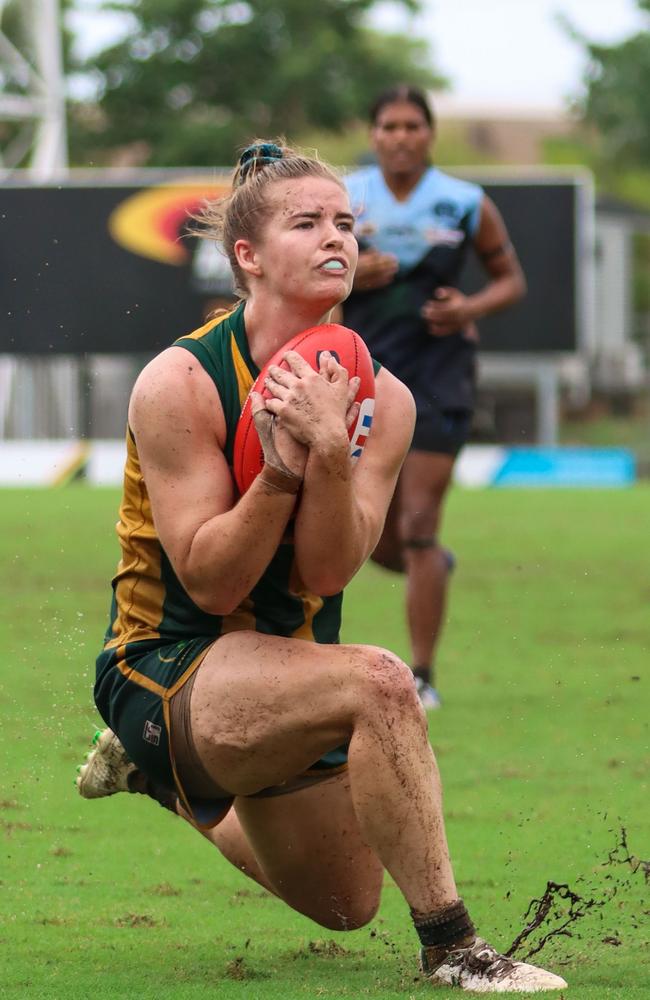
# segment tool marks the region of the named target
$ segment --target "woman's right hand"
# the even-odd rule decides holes
[[[303,478],[308,455],[308,448],[296,439],[290,431],[267,410],[266,403],[261,394],[257,392],[251,392],[251,404],[253,416],[260,411],[266,410],[272,418],[270,422],[270,432],[272,439],[271,450],[275,449],[281,461],[289,472]],[[266,461],[270,461],[262,434],[260,432],[260,437]],[[271,465],[274,463],[271,457]]]
[[[387,286],[393,281],[399,266],[398,258],[391,254],[385,254],[375,250],[359,252],[358,262],[353,283],[353,291],[369,291]]]

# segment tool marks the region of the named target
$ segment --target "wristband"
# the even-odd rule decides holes
[[[302,484],[302,478],[288,470],[283,471],[271,465],[265,464],[257,477],[257,481],[278,492],[295,495],[297,494]]]

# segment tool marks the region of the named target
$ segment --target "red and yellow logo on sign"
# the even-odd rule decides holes
[[[191,255],[181,238],[182,230],[189,217],[199,211],[206,200],[214,200],[225,197],[230,192],[230,184],[227,180],[201,179],[193,178],[186,181],[182,179],[145,189],[127,198],[112,212],[108,220],[109,233],[116,243],[132,253],[166,264],[178,266],[183,264]]]

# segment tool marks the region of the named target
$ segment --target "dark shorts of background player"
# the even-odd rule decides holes
[[[190,726],[190,697],[196,673],[211,645],[218,640],[213,637],[199,637],[195,639],[163,644],[158,640],[144,640],[102,651],[97,659],[95,701],[103,720],[118,736],[131,760],[153,781],[164,788],[176,790],[184,807],[199,828],[208,829],[218,824],[229,811],[235,797],[217,785],[204,770],[195,749]],[[342,746],[326,754],[306,771],[281,785],[262,790],[249,797],[267,797],[289,793],[330,778],[344,770],[347,765],[347,746]]]
[[[416,423],[410,449],[433,453],[440,453],[456,457],[469,438],[473,415],[472,410],[463,408],[443,408],[429,400],[423,401],[416,396]]]

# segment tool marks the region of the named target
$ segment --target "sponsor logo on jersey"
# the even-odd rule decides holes
[[[160,745],[161,733],[162,731],[160,726],[146,719],[143,734],[143,740],[155,746]]]
[[[465,235],[462,230],[454,229],[446,229],[429,227],[425,230],[424,237],[431,246],[446,246],[454,248],[458,246],[463,240]]]

